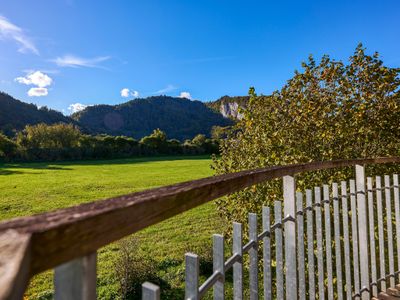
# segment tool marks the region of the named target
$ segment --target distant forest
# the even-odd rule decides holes
[[[8,94],[0,92],[0,131],[9,137],[13,137],[19,131],[24,129],[26,125],[32,125],[43,123],[48,125],[60,123],[76,125],[82,133],[94,135],[105,134],[115,136],[125,136],[140,139],[151,134],[153,130],[158,128],[165,132],[169,138],[178,140],[182,142],[188,139],[192,139],[199,134],[204,134],[207,138],[211,137],[211,131],[214,126],[224,127],[233,125],[234,121],[228,117],[225,117],[209,103],[206,104],[200,101],[194,101],[184,98],[179,98],[164,96],[158,96],[141,99],[137,99],[118,105],[100,105],[90,106],[68,117],[59,112],[43,107],[39,108],[32,104],[28,104],[15,99]]]

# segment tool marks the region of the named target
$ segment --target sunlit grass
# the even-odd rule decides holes
[[[0,219],[7,219],[19,216],[24,216],[95,200],[189,180],[205,177],[212,175],[209,157],[160,157],[154,158],[54,163],[8,164],[0,166]],[[211,247],[211,234],[221,231],[222,222],[218,219],[214,203],[209,203],[146,229],[136,234],[140,241],[140,250],[153,259],[160,268],[159,276],[171,285],[171,290],[178,289],[178,294],[182,292],[182,277],[184,273],[183,264],[184,253],[188,251],[203,251]],[[103,299],[111,299],[117,297],[118,284],[114,274],[114,261],[119,248],[119,243],[114,243],[99,250],[98,255],[99,268],[98,273],[98,298]],[[27,293],[28,299],[51,298],[52,292],[52,277],[51,272],[47,272],[34,278]]]

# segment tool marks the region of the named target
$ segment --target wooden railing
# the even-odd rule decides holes
[[[365,181],[363,165],[370,164],[399,163],[400,157],[360,159],[319,162],[265,168],[211,177],[90,203],[29,217],[18,218],[0,223],[0,299],[21,299],[31,277],[48,269],[55,268],[55,299],[94,299],[96,295],[96,253],[97,249],[132,233],[212,200],[267,180],[283,177],[284,183],[284,210],[285,253],[285,266],[286,285],[286,296],[292,299],[297,293],[297,271],[287,266],[296,266],[296,226],[294,222],[285,222],[296,216],[294,175],[303,172],[353,166],[357,165],[356,170],[358,223],[360,270],[360,294],[371,295],[369,287],[371,283],[368,248],[367,209],[365,194]],[[254,254],[259,238],[253,230],[253,235],[244,250]],[[144,295],[157,295],[157,288],[147,283],[144,287]],[[221,275],[216,279],[212,279],[214,288],[221,290]],[[225,267],[220,258],[217,264],[219,273]],[[237,262],[235,257],[228,264],[231,268]],[[254,285],[257,278],[254,273],[250,278]],[[217,244],[221,245],[220,238],[215,238]],[[267,234],[263,232],[261,238],[265,238]],[[394,276],[391,268],[388,274]],[[189,269],[188,274],[195,276]],[[393,257],[389,259],[393,266]],[[193,296],[186,298],[197,299]],[[320,218],[317,214],[317,223]],[[295,292],[290,292],[293,287]],[[256,297],[253,293],[252,300]]]

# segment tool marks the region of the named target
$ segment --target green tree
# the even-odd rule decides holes
[[[17,146],[16,143],[3,134],[1,132],[0,134],[0,158],[4,158],[9,159],[15,154],[17,150]]]
[[[56,149],[77,147],[79,143],[79,139],[81,135],[80,130],[75,126],[71,124],[66,124],[62,123],[51,125],[47,125],[42,123],[35,125],[27,125],[24,130],[17,137],[17,142],[26,148],[52,149]]]
[[[213,167],[221,174],[262,167],[338,159],[387,156],[396,156],[400,154],[400,133],[398,129],[400,114],[400,69],[385,66],[377,53],[368,56],[360,43],[347,64],[324,55],[318,64],[311,56],[303,66],[302,72],[296,71],[294,75],[280,91],[276,91],[270,96],[256,95],[254,88],[250,89],[250,100],[243,117],[230,131],[227,138],[221,141],[221,158],[214,158]],[[272,204],[268,201],[282,198],[281,179],[256,186],[217,201],[220,213],[230,221],[235,220],[245,222],[248,212],[259,212],[263,204]],[[352,168],[339,170],[307,173],[297,177],[297,185],[300,190],[336,180],[348,179],[352,175]],[[374,172],[379,171],[382,175],[382,167],[375,167]]]
[[[161,130],[157,128],[148,136],[143,137],[140,141],[140,143],[144,145],[150,149],[164,154],[167,149],[168,145],[167,141],[167,137],[166,133]]]

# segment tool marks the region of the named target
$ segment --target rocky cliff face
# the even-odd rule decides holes
[[[214,110],[219,112],[223,117],[235,120],[239,120],[243,118],[243,113],[239,112],[241,108],[246,108],[247,103],[250,97],[246,96],[233,96],[235,97],[228,96],[224,96],[215,101],[206,103],[206,105]]]
[[[240,107],[239,103],[235,102],[224,102],[226,103],[221,103],[220,106],[219,110],[222,115],[226,118],[229,118],[241,120],[243,118],[243,114],[239,112]]]

